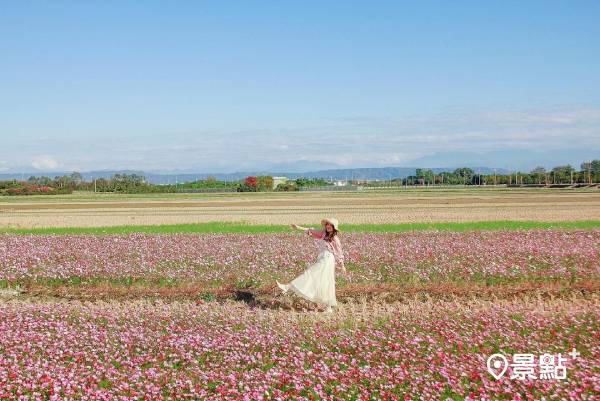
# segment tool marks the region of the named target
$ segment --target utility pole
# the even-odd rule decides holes
[[[573,183],[573,170],[571,170],[570,174],[571,172],[571,186]]]

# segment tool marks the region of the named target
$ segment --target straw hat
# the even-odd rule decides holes
[[[334,229],[339,231],[339,224],[337,219],[335,218],[326,218],[322,220],[321,219],[321,223],[324,227],[328,221],[334,228]]]

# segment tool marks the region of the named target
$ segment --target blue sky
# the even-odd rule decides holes
[[[497,167],[530,167],[529,151],[548,167],[565,162],[578,163],[600,154],[600,7],[599,1],[444,1],[294,2],[228,1],[222,2],[30,1],[0,2],[0,171],[21,170],[59,171],[131,168],[152,171],[205,171],[224,172],[275,166],[411,166],[434,167],[490,160]]]

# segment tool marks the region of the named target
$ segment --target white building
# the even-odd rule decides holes
[[[280,184],[285,184],[288,180],[288,178],[286,177],[280,176],[278,177],[273,177],[273,189],[274,189]]]

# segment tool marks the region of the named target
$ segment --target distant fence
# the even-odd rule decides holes
[[[357,191],[364,190],[362,186],[349,185],[343,186],[339,186],[331,185],[329,186],[307,187],[300,187],[299,190],[302,191]]]
[[[563,184],[510,184],[506,187],[529,187],[552,188],[598,188],[600,185],[599,183],[591,183],[593,184],[585,183],[576,183],[570,184],[567,183]]]
[[[237,192],[237,188],[203,188],[201,189],[178,189],[177,188],[176,193],[226,193]]]

